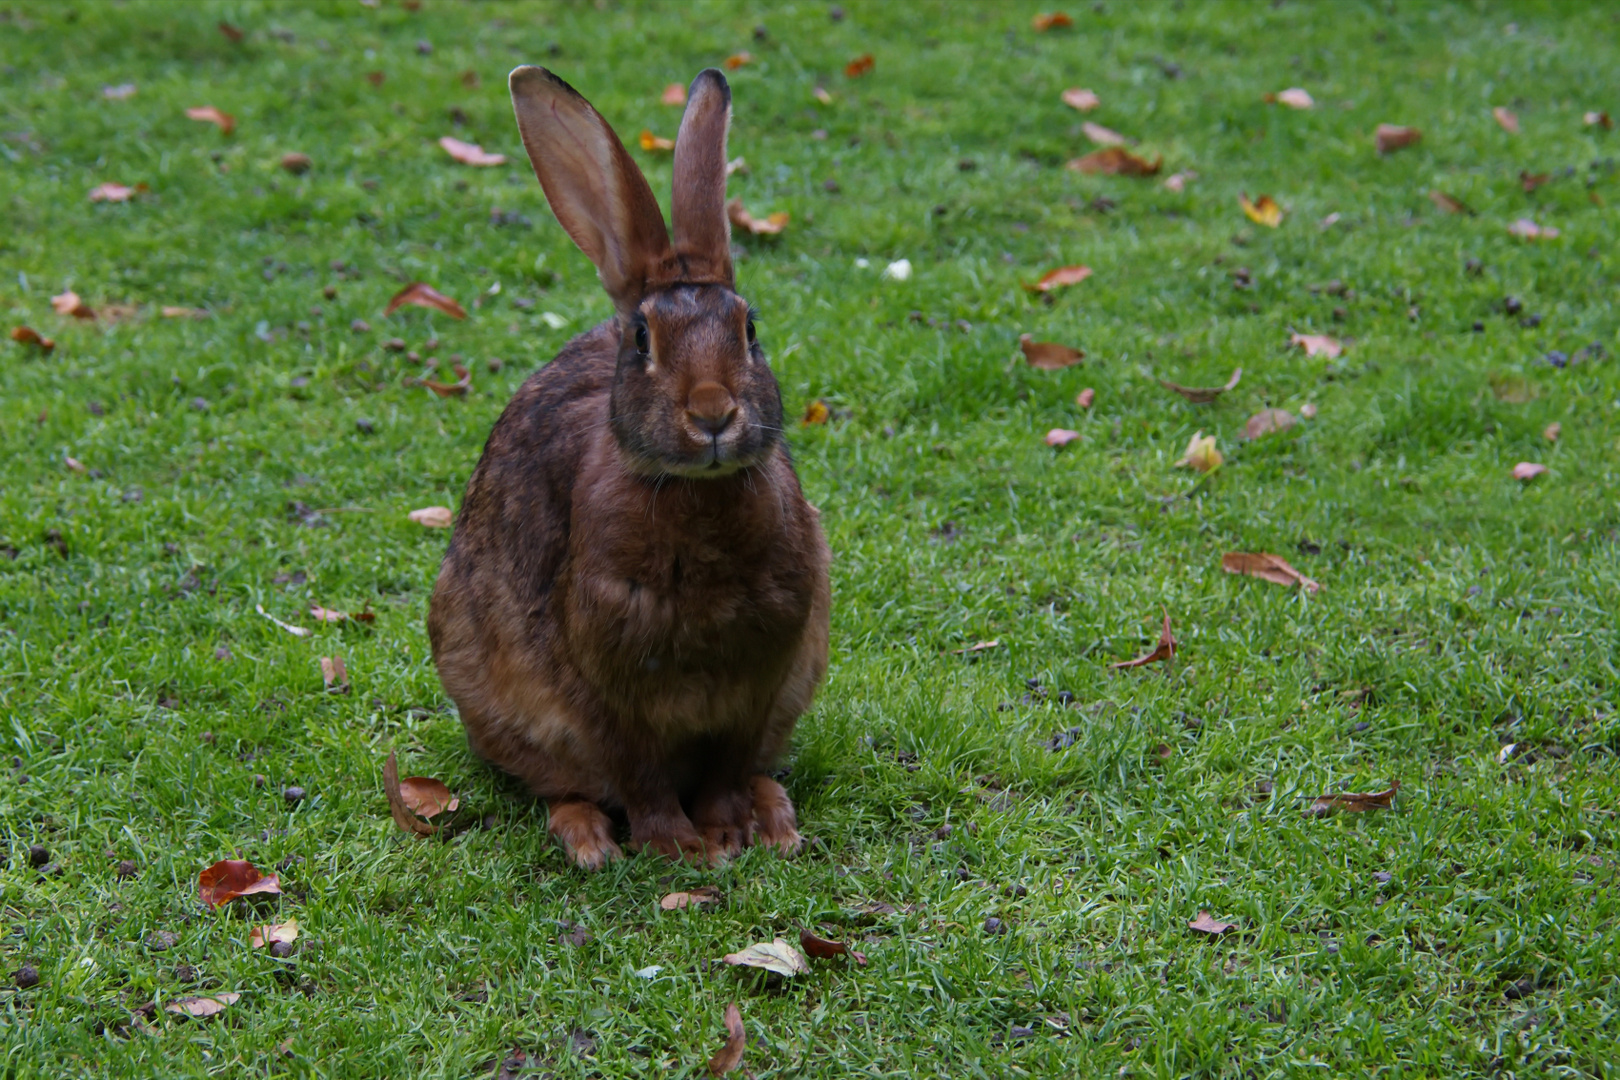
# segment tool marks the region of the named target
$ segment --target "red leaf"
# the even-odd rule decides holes
[[[435,309],[457,319],[465,319],[468,315],[457,301],[444,295],[425,283],[413,282],[394,295],[389,302],[384,312],[385,316],[392,314],[402,306],[413,305]]]
[[[844,70],[846,76],[852,78],[861,77],[872,71],[875,65],[875,59],[872,54],[868,53],[859,56],[848,63]]]
[[[1052,29],[1067,28],[1073,25],[1072,17],[1062,12],[1055,12],[1051,13],[1039,13],[1032,17],[1031,23],[1034,30],[1038,32],[1046,32]]]
[[[745,51],[727,57],[724,62],[724,66],[729,70],[736,70],[752,62],[753,58],[751,54]]]
[[[820,959],[830,959],[843,955],[849,955],[859,966],[868,963],[865,955],[848,947],[845,943],[820,937],[805,929],[801,929],[800,938],[800,946],[807,955]]]
[[[278,876],[274,874],[264,875],[247,860],[222,860],[203,870],[198,877],[198,895],[201,902],[216,908],[240,896],[259,894],[279,894],[281,890]]]

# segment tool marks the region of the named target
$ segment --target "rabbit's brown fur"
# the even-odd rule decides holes
[[[725,134],[730,94],[717,71],[695,80],[676,158],[676,243],[671,248],[644,181],[604,122],[565,84],[539,69],[519,68],[511,82],[526,145],[558,218],[594,260],[620,314],[574,340],[520,388],[497,422],[471,478],[432,599],[428,626],[436,664],[478,755],[521,778],[551,806],[551,828],[581,866],[598,866],[619,854],[606,811],[624,810],[634,844],[669,854],[720,858],[756,841],[792,851],[799,842],[792,805],[782,787],[763,775],[809,704],[827,665],[829,551],[783,445],[780,394],[754,336],[751,309],[734,293],[723,207]],[[587,187],[603,161],[614,170],[608,198]]]

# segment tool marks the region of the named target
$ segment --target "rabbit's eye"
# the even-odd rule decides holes
[[[754,318],[750,317],[747,321],[746,326],[746,335],[748,344],[751,346],[756,343],[756,330]]]
[[[634,329],[634,338],[636,350],[640,353],[644,354],[648,353],[650,346],[648,328],[643,324],[637,324]]]

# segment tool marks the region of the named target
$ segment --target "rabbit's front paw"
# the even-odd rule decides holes
[[[803,842],[797,827],[795,810],[787,793],[780,783],[763,774],[753,776],[751,783],[755,842],[765,846],[774,847],[784,855],[794,855],[801,849]]]
[[[553,800],[548,803],[549,819],[549,831],[561,840],[569,857],[576,865],[589,870],[601,869],[608,861],[623,857],[623,852],[612,837],[612,821],[596,804],[581,800]]]
[[[752,792],[747,788],[708,795],[700,799],[694,807],[692,819],[702,836],[708,860],[712,863],[722,862],[740,854],[754,840],[754,809]]]
[[[631,847],[641,851],[651,851],[671,859],[698,862],[705,860],[705,844],[701,835],[684,813],[668,813],[640,817],[631,812]]]

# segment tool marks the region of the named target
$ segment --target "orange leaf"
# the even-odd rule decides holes
[[[1333,793],[1320,795],[1307,809],[1306,813],[1319,818],[1338,810],[1355,813],[1364,812],[1374,809],[1391,809],[1394,798],[1400,787],[1399,781],[1392,781],[1390,787],[1385,791],[1373,793]]]
[[[1194,404],[1206,404],[1212,402],[1222,394],[1235,388],[1241,380],[1242,370],[1241,367],[1235,369],[1228,381],[1223,386],[1206,388],[1188,387],[1162,379],[1155,379],[1161,386],[1175,392]]]
[[[438,140],[439,145],[457,162],[472,166],[485,167],[503,165],[506,161],[505,155],[485,152],[480,145],[465,142],[445,135]]]
[[[1498,106],[1492,109],[1492,114],[1497,123],[1508,133],[1516,135],[1520,133],[1520,126],[1519,121],[1515,113],[1505,107]]]
[[[1461,201],[1436,189],[1429,192],[1429,197],[1436,207],[1446,213],[1471,215],[1475,212]]]
[[[755,235],[774,235],[783,232],[791,217],[785,212],[772,213],[763,219],[755,218],[744,208],[742,200],[739,196],[728,201],[726,207],[728,218],[733,226]]]
[[[1073,26],[1073,20],[1068,14],[1061,12],[1039,13],[1031,19],[1031,25],[1035,31],[1044,33],[1052,29],[1067,28]]]
[[[1300,346],[1309,357],[1322,355],[1332,359],[1337,358],[1343,352],[1343,344],[1330,336],[1290,333],[1290,344]]]
[[[1213,936],[1219,936],[1227,931],[1235,928],[1236,924],[1215,920],[1208,911],[1200,910],[1196,919],[1189,921],[1188,925],[1190,929]]]
[[[854,78],[863,76],[872,71],[875,65],[875,59],[872,54],[866,53],[855,58],[846,65],[844,72],[847,77]]]
[[[459,806],[459,798],[453,794],[447,786],[437,779],[426,777],[408,777],[400,780],[400,794],[407,808],[421,817],[430,819],[442,813],[456,811]]]
[[[1077,406],[1082,409],[1091,409],[1095,398],[1095,390],[1091,388],[1085,388],[1078,393],[1075,400]]]
[[[1514,466],[1512,473],[1514,479],[1521,481],[1528,481],[1532,480],[1548,471],[1548,467],[1541,463],[1521,462]]]
[[[1113,663],[1109,666],[1114,669],[1134,668],[1157,662],[1165,662],[1173,660],[1177,644],[1171,632],[1171,620],[1167,612],[1164,612],[1161,634],[1156,648],[1150,652],[1131,660]]]
[[[752,62],[754,59],[750,53],[744,51],[727,57],[724,62],[724,66],[729,70],[735,70]]]
[[[299,927],[295,918],[289,918],[285,923],[256,925],[250,932],[249,939],[250,947],[255,949],[262,948],[268,944],[279,942],[291,943],[299,937]]]
[[[55,347],[54,340],[43,336],[33,329],[25,325],[19,325],[10,331],[11,338],[20,344],[37,346],[44,353],[50,353]]]
[[[680,910],[688,907],[714,903],[719,900],[719,892],[715,887],[706,886],[688,891],[679,891],[670,893],[661,898],[659,905],[661,909],[667,911]]]
[[[1097,94],[1088,89],[1078,88],[1070,88],[1064,90],[1061,95],[1061,100],[1071,107],[1082,112],[1094,110],[1100,106],[1100,99]]]
[[[425,283],[415,282],[409,284],[394,295],[389,302],[384,312],[385,316],[392,314],[402,306],[413,305],[435,309],[457,319],[463,319],[467,317],[465,310],[455,300],[444,295]]]
[[[674,140],[655,135],[649,130],[643,129],[639,137],[639,142],[642,149],[647,152],[665,152],[672,151],[674,147]]]
[[[1226,573],[1244,575],[1287,586],[1300,586],[1313,595],[1321,589],[1319,583],[1301,574],[1279,556],[1263,553],[1228,552],[1222,556],[1221,567]]]
[[[738,1068],[743,1058],[746,1047],[746,1032],[738,1006],[733,1002],[727,1006],[724,1016],[725,1025],[728,1033],[725,1045],[708,1061],[708,1068],[711,1075],[717,1077],[722,1076]]]
[[[229,135],[235,130],[235,118],[230,114],[224,112],[213,106],[188,107],[185,111],[187,117],[197,121],[212,123],[219,127],[222,134]]]
[[[1274,228],[1278,227],[1283,217],[1282,209],[1271,196],[1262,193],[1256,201],[1251,201],[1245,192],[1240,195],[1240,204],[1245,214],[1251,221],[1264,226]]]
[[[1091,267],[1080,265],[1073,265],[1056,268],[1047,272],[1033,284],[1025,284],[1024,289],[1033,292],[1048,292],[1080,283],[1093,274]]]
[[[86,320],[93,320],[96,316],[95,310],[81,300],[76,293],[70,290],[51,298],[52,307],[59,314]]]
[[[1085,356],[1084,351],[1057,343],[1033,341],[1030,334],[1024,332],[1019,339],[1020,347],[1029,366],[1043,370],[1057,370],[1081,363]]]
[[[439,826],[426,823],[417,819],[404,799],[397,770],[396,754],[392,750],[383,766],[383,785],[393,819],[400,830],[420,835],[433,835],[439,831]]]
[[[805,929],[801,929],[800,938],[801,948],[808,956],[819,959],[830,959],[847,954],[859,965],[864,965],[868,962],[865,955],[848,947],[845,943],[820,937]]]
[[[667,85],[663,91],[660,99],[662,104],[674,106],[681,106],[685,104],[687,99],[687,88],[681,83],[672,83]]]
[[[1375,144],[1379,154],[1387,154],[1418,143],[1423,136],[1417,128],[1383,124],[1378,124],[1375,133]]]
[[[827,423],[830,416],[830,412],[824,401],[818,399],[809,403],[800,422],[804,426]]]
[[[1056,448],[1062,448],[1071,442],[1081,438],[1081,434],[1074,430],[1055,428],[1048,431],[1044,438],[1046,445]]]
[[[200,902],[216,908],[240,896],[260,894],[279,894],[281,890],[278,876],[274,874],[264,875],[247,860],[222,860],[201,871],[198,880],[198,894]]]
[[[1118,146],[1111,146],[1070,161],[1065,165],[1068,170],[1093,175],[1099,174],[1143,177],[1155,175],[1160,171],[1162,156],[1150,163]]]
[[[408,515],[410,521],[427,528],[451,528],[454,522],[453,511],[449,508],[441,506],[430,506],[411,511]]]
[[[1128,141],[1124,135],[1091,121],[1087,121],[1082,126],[1082,131],[1088,139],[1100,146],[1107,147],[1125,145]]]

